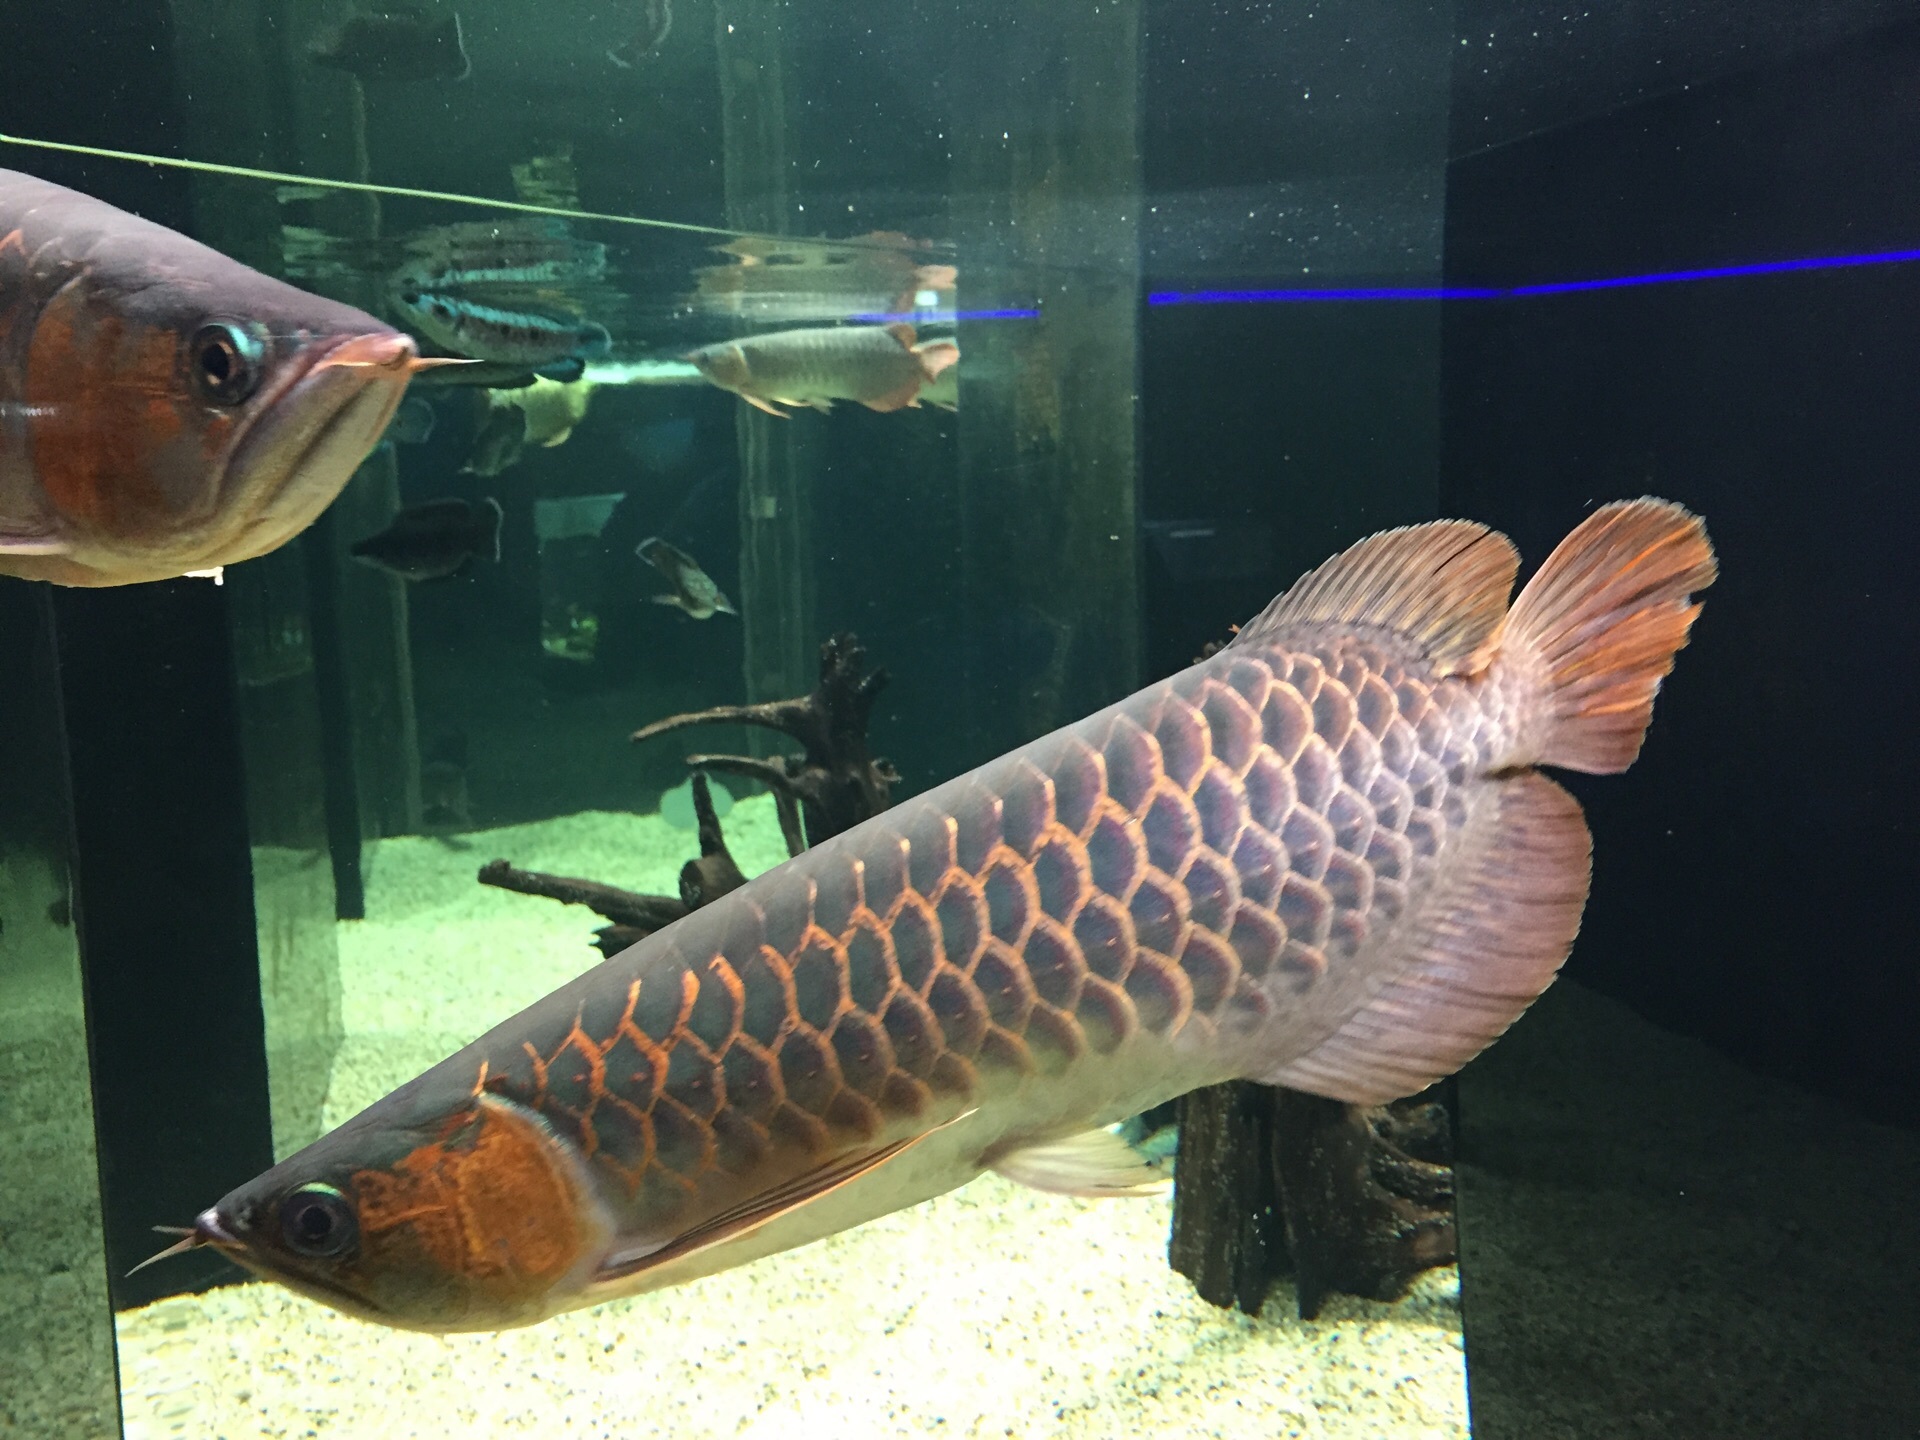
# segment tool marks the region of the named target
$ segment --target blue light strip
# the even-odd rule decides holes
[[[1415,300],[1440,301],[1521,298],[1728,278],[1920,262],[1920,248],[1852,255],[1816,257],[1506,287],[1437,286],[1176,291],[1152,292],[1147,301],[1153,306]]]

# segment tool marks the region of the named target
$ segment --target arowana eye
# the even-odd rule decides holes
[[[203,326],[192,338],[188,359],[192,381],[203,398],[216,405],[231,406],[241,404],[257,389],[262,373],[263,348],[258,337],[231,323],[215,322]]]
[[[288,1194],[281,1204],[281,1228],[286,1244],[296,1253],[313,1258],[333,1258],[345,1253],[357,1240],[357,1222],[352,1208],[340,1191],[321,1183],[310,1183]]]

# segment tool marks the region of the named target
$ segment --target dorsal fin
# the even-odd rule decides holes
[[[1387,630],[1410,641],[1433,663],[1436,674],[1473,673],[1484,667],[1492,653],[1518,569],[1518,554],[1507,537],[1473,522],[1447,520],[1382,532],[1359,542],[1305,575],[1238,633],[1232,645],[1270,645],[1314,627],[1347,626]]]

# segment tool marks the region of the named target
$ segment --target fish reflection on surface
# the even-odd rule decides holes
[[[416,582],[450,577],[467,569],[476,556],[498,562],[502,507],[490,496],[476,504],[459,497],[446,497],[403,508],[385,530],[354,543],[349,552],[355,558],[406,580]]]
[[[597,323],[527,308],[508,308],[402,282],[392,293],[393,305],[408,323],[445,350],[478,360],[529,369],[538,374],[552,367],[553,378],[578,379],[587,359],[606,355],[610,346],[609,332]]]
[[[684,356],[712,384],[732,392],[769,414],[785,418],[781,405],[804,406],[827,412],[835,400],[852,400],[881,413],[919,405],[920,392],[960,359],[959,349],[951,339],[917,340],[913,326],[900,323],[881,326],[833,326],[782,331],[703,347]]]
[[[636,546],[636,554],[662,574],[674,587],[673,593],[652,596],[653,603],[678,608],[695,620],[709,619],[716,613],[737,614],[735,607],[692,556],[659,537],[649,537]]]

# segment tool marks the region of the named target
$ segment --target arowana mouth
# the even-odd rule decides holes
[[[135,1266],[127,1274],[132,1274],[162,1260],[210,1245],[225,1252],[236,1251],[241,1243],[227,1229],[216,1208],[209,1208],[197,1216],[193,1227],[153,1226],[155,1232],[179,1236],[173,1243]]]

